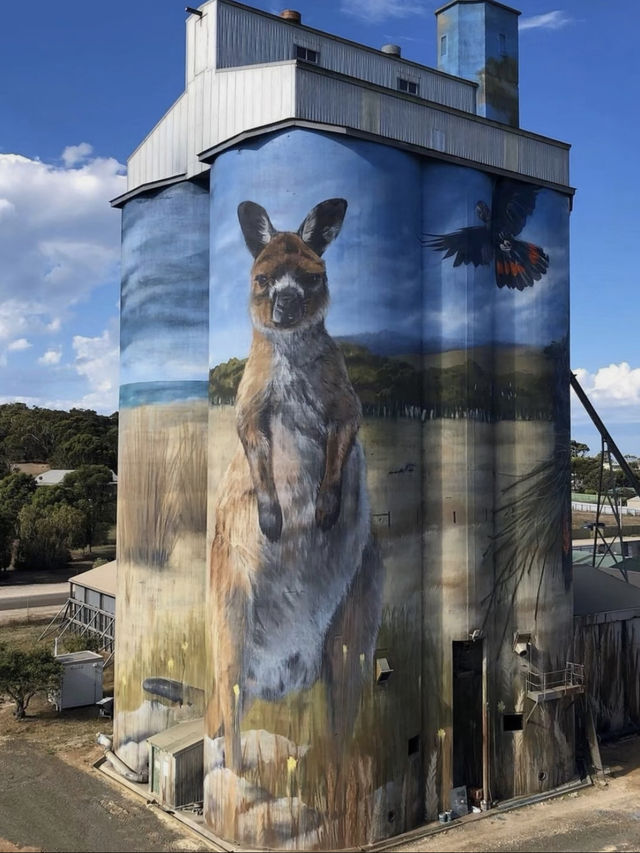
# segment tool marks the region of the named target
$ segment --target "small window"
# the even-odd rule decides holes
[[[440,55],[444,57],[447,53],[447,35],[442,35],[440,41]]]
[[[317,64],[319,56],[318,51],[298,45],[295,46],[296,52],[296,59],[302,60],[313,63]]]
[[[506,43],[506,38],[505,34],[499,34],[499,50],[500,56],[507,56]]]
[[[507,732],[518,731],[523,731],[523,714],[513,713],[510,714],[506,713],[503,716],[503,731]]]
[[[418,95],[419,89],[418,83],[408,80],[404,78],[398,78],[398,89],[399,91],[414,95]]]

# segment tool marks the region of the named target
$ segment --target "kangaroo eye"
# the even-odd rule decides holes
[[[255,276],[255,282],[261,287],[266,287],[269,283],[269,276],[262,274],[258,274],[260,275]]]

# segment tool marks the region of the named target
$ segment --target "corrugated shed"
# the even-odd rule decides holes
[[[70,584],[81,586],[115,597],[116,591],[117,562],[115,560],[81,573],[70,578]]]
[[[480,119],[473,115],[475,87],[469,83],[411,63],[244,8],[222,1],[206,4],[204,17],[191,16],[187,22],[187,89],[133,153],[128,162],[128,191],[181,176],[192,178],[209,169],[198,156],[240,134],[295,119],[377,135],[392,142],[415,145],[478,165],[522,174],[531,178],[564,186],[569,185],[568,146]],[[420,97],[405,97],[396,92],[399,74],[418,83]],[[296,43],[318,51],[319,66],[293,59]],[[214,67],[216,48],[219,70]]]
[[[399,60],[372,49],[298,26],[258,12],[219,1],[218,13],[217,68],[226,68],[294,59],[296,45],[317,51],[320,66],[349,76],[381,85],[396,90],[400,76],[418,84],[420,97],[466,111],[475,112],[475,84],[443,74],[415,63]]]

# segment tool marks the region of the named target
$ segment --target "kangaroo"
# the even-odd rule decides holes
[[[237,773],[241,768],[240,722],[252,699],[279,700],[292,691],[308,688],[322,676],[327,682],[330,732],[346,734],[356,719],[362,677],[372,656],[380,620],[383,569],[371,531],[364,455],[357,438],[361,417],[361,405],[349,379],[342,353],[324,327],[330,296],[323,253],[340,232],[348,202],[335,197],[313,207],[296,232],[277,232],[263,207],[248,200],[238,206],[238,217],[246,245],[253,258],[249,307],[253,328],[252,345],[236,398],[237,451],[219,485],[215,507],[215,526],[210,555],[211,633],[215,686],[207,711],[207,731],[211,738],[224,731],[224,762]]]

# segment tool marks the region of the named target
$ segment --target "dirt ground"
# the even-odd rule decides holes
[[[401,843],[392,844],[386,849],[406,853],[414,851],[430,853],[503,851],[514,853],[553,851],[557,853],[572,851],[598,851],[605,853],[620,851],[640,851],[640,736],[634,735],[601,746],[603,762],[608,771],[605,784],[598,783],[562,796],[508,811],[498,809],[482,815],[461,819],[450,828],[432,835]]]
[[[212,849],[207,841],[122,786],[110,780],[92,766],[103,753],[94,741],[98,731],[110,733],[110,720],[98,717],[95,709],[71,709],[58,714],[39,697],[29,709],[29,719],[19,722],[12,717],[12,704],[0,703],[0,851],[11,853],[30,851],[134,851],[203,851]],[[640,851],[640,736],[630,736],[602,746],[603,761],[608,770],[606,782],[559,797],[509,811],[498,810],[460,820],[443,832],[384,844],[385,849],[400,853],[442,851],[512,851],[603,851]]]

